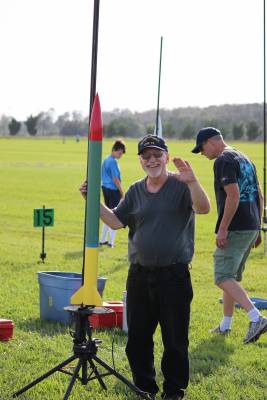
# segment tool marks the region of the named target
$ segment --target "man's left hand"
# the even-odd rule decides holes
[[[216,238],[216,243],[217,247],[222,249],[225,248],[227,241],[228,231],[227,229],[219,228]]]

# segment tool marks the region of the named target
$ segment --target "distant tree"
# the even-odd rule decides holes
[[[29,116],[25,122],[25,124],[27,128],[28,133],[32,136],[35,136],[37,133],[37,124],[39,117],[40,119],[40,114],[38,114],[38,115],[34,117],[31,115]]]
[[[181,133],[181,138],[184,139],[192,139],[190,138],[194,137],[195,133],[195,129],[193,127],[189,122],[184,128]]]
[[[38,120],[37,127],[38,133],[39,131],[41,135],[45,136],[45,135],[49,136],[50,135],[56,134],[59,132],[58,131],[55,127],[54,122],[54,118],[55,110],[52,108],[49,109],[49,110],[45,112],[41,112]]]
[[[19,131],[21,127],[21,122],[18,121],[14,118],[12,118],[8,125],[8,127],[10,135],[15,136]]]
[[[8,135],[9,133],[9,128],[8,126],[10,122],[10,117],[6,116],[7,115],[2,115],[0,119],[0,135]]]
[[[81,122],[72,120],[68,121],[66,121],[60,131],[60,135],[65,136],[71,136],[82,135],[83,133],[83,128]]]
[[[255,140],[260,134],[260,130],[259,127],[255,121],[251,121],[247,123],[246,128],[246,134],[249,141]]]
[[[200,128],[201,129],[203,127],[214,127],[218,129],[220,129],[218,120],[214,118],[208,118],[203,120],[202,125]]]
[[[154,133],[154,125],[150,124],[148,124],[147,126],[146,124],[145,130],[145,134],[148,134],[153,135]]]
[[[173,126],[171,122],[167,122],[166,124],[163,124],[163,136],[165,136],[169,138],[174,138],[176,135],[176,131]]]
[[[87,134],[88,132],[88,126],[87,128],[88,122],[82,116],[81,114],[75,111],[71,113],[67,112],[59,116],[56,122],[56,126],[58,130],[60,135],[64,137],[67,136],[75,136],[76,138],[76,135],[82,136]]]
[[[236,141],[237,140],[241,139],[244,135],[244,130],[245,132],[244,125],[243,123],[235,123],[233,126],[232,131],[233,137]]]
[[[140,128],[139,124],[136,122],[134,118],[130,117],[120,117],[122,118],[117,118],[113,120],[109,123],[104,126],[104,135],[107,137],[117,136],[122,137],[128,136],[129,137],[137,137],[142,135],[143,133]]]
[[[60,135],[62,135],[62,130],[66,122],[70,120],[70,114],[69,112],[65,112],[65,113],[59,116],[55,124],[56,127]]]

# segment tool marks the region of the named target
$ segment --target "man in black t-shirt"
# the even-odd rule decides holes
[[[260,244],[261,219],[263,208],[263,196],[258,181],[255,166],[246,155],[232,148],[225,143],[219,130],[210,126],[200,130],[197,135],[196,145],[192,151],[194,153],[200,153],[211,160],[215,159],[214,166],[214,187],[217,205],[218,217],[215,230],[217,247],[214,253],[214,272],[216,285],[223,290],[223,300],[224,316],[219,326],[210,331],[214,333],[225,334],[230,333],[235,301],[239,303],[247,312],[250,321],[248,330],[243,343],[256,342],[262,333],[267,332],[267,318],[263,317],[259,311],[253,304],[244,289],[239,283],[242,279],[245,263],[252,247]]]

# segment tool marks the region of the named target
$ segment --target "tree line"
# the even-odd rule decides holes
[[[212,106],[204,108],[194,107],[179,108],[170,110],[164,109],[160,110],[164,137],[179,139],[190,139],[195,137],[197,131],[204,126],[213,126],[218,128],[227,139],[240,140],[260,140],[263,135],[263,104],[243,104],[241,105],[230,105]],[[19,121],[13,116],[10,117],[3,114],[0,120],[0,135],[10,135],[51,136],[55,135],[64,137],[69,136],[86,136],[88,133],[88,118],[76,111],[72,112],[67,112],[55,118],[54,110],[50,109],[37,115],[31,115],[24,121]],[[132,112],[129,110],[116,109],[111,112],[103,112],[103,128],[105,137],[140,137],[147,133],[153,133],[155,124],[156,114],[156,110],[151,110],[143,112]]]

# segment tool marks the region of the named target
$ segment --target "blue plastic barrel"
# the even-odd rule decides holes
[[[46,271],[46,272],[37,272],[40,291],[40,318],[43,320],[51,320],[61,322],[66,324],[70,323],[71,319],[70,313],[64,310],[65,307],[70,305],[70,299],[74,292],[75,292],[82,286],[82,274],[73,272]],[[106,278],[102,277],[98,277],[97,284],[97,289],[101,296],[102,296],[106,281]]]

